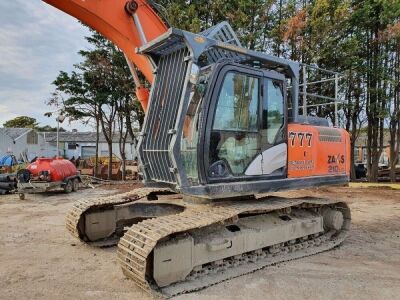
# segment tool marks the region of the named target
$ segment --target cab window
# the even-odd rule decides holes
[[[267,144],[274,144],[278,134],[281,128],[284,124],[284,99],[281,81],[266,79],[266,86],[267,90],[266,94],[263,98],[263,109],[262,113],[263,117],[262,124],[262,134],[264,139]]]
[[[210,147],[209,158],[210,164],[209,177],[223,177],[229,174],[234,175],[240,175],[244,174],[247,167],[253,159],[260,151],[260,144],[258,112],[259,101],[260,79],[254,76],[233,72],[227,72],[220,90],[217,101],[210,139]]]

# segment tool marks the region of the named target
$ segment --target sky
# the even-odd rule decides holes
[[[57,76],[60,70],[70,72],[74,64],[80,61],[80,56],[76,53],[82,49],[87,49],[88,45],[84,38],[88,34],[88,30],[75,19],[51,6],[39,0],[0,0],[0,128],[4,122],[18,116],[25,115],[36,118],[41,126],[47,125],[56,126],[55,117],[48,118],[43,114],[53,109],[45,104],[54,90],[52,83]],[[70,123],[64,122],[61,126],[68,130],[75,128],[81,130],[89,130],[78,122]]]

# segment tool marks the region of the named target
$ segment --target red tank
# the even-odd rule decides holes
[[[68,160],[61,158],[38,158],[35,162],[31,163],[27,168],[31,174],[31,178],[35,178],[37,180],[50,181],[54,182],[58,181],[62,181],[66,178],[72,176],[77,176],[78,172],[74,164]]]

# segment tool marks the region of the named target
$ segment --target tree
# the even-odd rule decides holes
[[[69,74],[61,70],[59,74],[53,83],[56,87],[55,91],[52,95],[51,99],[48,101],[48,105],[56,106],[58,108],[62,110],[67,117],[72,120],[79,120],[84,124],[88,124],[93,121],[94,121],[96,133],[96,142],[94,174],[96,177],[98,174],[98,151],[100,131],[100,120],[99,107],[101,103],[95,88],[88,83],[84,74],[73,71]],[[82,72],[82,67],[77,65],[76,68],[80,68]]]
[[[108,179],[111,179],[112,173],[112,168],[113,146],[112,148],[114,129],[114,123],[117,111],[116,106],[116,101],[114,92],[118,83],[114,79],[114,66],[112,61],[113,53],[116,49],[114,45],[99,34],[95,32],[93,32],[92,36],[86,38],[88,42],[94,46],[94,48],[89,50],[82,50],[79,52],[84,59],[84,60],[79,67],[83,73],[85,81],[90,87],[91,92],[95,95],[95,100],[98,105],[98,119],[104,136],[108,146],[108,153],[109,157],[108,164]]]
[[[39,126],[39,123],[35,120],[37,119],[25,116],[21,116],[5,122],[3,125],[6,128],[31,128],[35,129],[40,132],[55,132],[57,131],[57,127],[53,127],[49,125]],[[59,131],[63,132],[67,131],[63,128],[61,127],[60,126]]]
[[[54,127],[47,125],[43,126],[37,126],[35,129],[39,132],[55,132],[57,131],[57,127]],[[64,132],[66,131],[63,127],[59,127],[59,132]]]
[[[388,123],[390,139],[389,143],[390,147],[390,178],[392,182],[396,182],[396,165],[399,164],[400,140],[400,21],[393,25],[389,26],[384,33],[384,37],[391,51],[389,62],[390,77],[389,82],[389,101],[388,106],[389,118]]]
[[[359,57],[362,59],[364,68],[363,87],[365,91],[366,105],[365,112],[368,119],[368,126],[367,130],[368,134],[367,160],[368,176],[370,181],[376,181],[378,174],[378,163],[383,150],[383,146],[385,127],[385,122],[389,117],[389,111],[394,95],[394,89],[396,85],[391,84],[391,80],[395,79],[395,75],[394,68],[390,67],[393,62],[393,45],[390,39],[385,38],[385,34],[389,29],[400,21],[400,3],[397,1],[379,1],[370,0],[366,1],[352,1],[353,7],[353,11],[351,19],[351,24],[357,33],[357,37],[360,41],[360,46]]]
[[[400,1],[378,0],[340,0],[330,1],[326,0],[304,1],[291,0],[267,1],[232,0],[199,1],[170,0],[163,3],[166,7],[167,17],[172,26],[198,32],[223,20],[228,20],[237,33],[239,38],[244,46],[298,61],[315,64],[320,67],[341,72],[343,76],[340,93],[345,101],[342,105],[342,123],[351,134],[351,165],[353,165],[354,148],[360,129],[365,125],[368,136],[368,174],[370,180],[376,181],[378,173],[378,164],[383,148],[383,138],[385,129],[389,129],[391,154],[390,161],[392,173],[392,180],[394,180],[394,169],[399,160],[400,118],[399,108],[400,96],[399,76],[400,68],[399,62]],[[330,118],[333,122],[335,117],[332,106],[325,106],[321,109],[310,109],[307,113],[315,113],[320,116]],[[312,87],[320,94],[334,94],[333,85],[326,84],[319,87]],[[320,75],[314,74],[310,81],[321,79]]]
[[[365,102],[363,98],[363,91],[361,87],[363,74],[363,61],[359,56],[359,50],[362,45],[358,39],[354,28],[351,24],[351,12],[352,8],[349,0],[336,1],[316,0],[314,4],[309,6],[307,10],[308,17],[306,33],[308,44],[303,50],[303,59],[306,59],[308,63],[314,63],[323,68],[336,71],[342,73],[341,88],[340,92],[344,101],[342,107],[345,120],[343,122],[345,127],[350,133],[351,153],[350,160],[352,178],[355,178],[354,165],[354,150],[356,141],[359,135],[360,128],[364,123],[363,112],[365,108]],[[312,87],[319,89],[314,93],[335,97],[334,85],[332,81],[331,84],[326,84]],[[318,110],[317,114],[322,117],[327,117],[334,123],[336,117],[333,106],[324,106],[322,110]],[[311,78],[319,81],[323,77]]]
[[[131,124],[137,122],[141,128],[144,114],[138,101],[134,101],[134,93],[135,93],[130,71],[126,63],[125,56],[119,51],[115,51],[113,59],[113,67],[115,71],[113,79],[115,82],[114,86],[117,87],[114,91],[114,96],[116,100],[116,121],[119,138],[118,143],[122,161],[122,179],[126,180],[126,162],[127,158],[126,153],[126,145],[129,135],[133,141],[135,138]]]
[[[132,125],[137,121],[141,125],[143,121],[143,112],[139,103],[134,96],[135,86],[123,54],[115,45],[96,32],[92,32],[92,36],[85,38],[92,45],[91,49],[79,51],[83,59],[81,63],[75,65],[75,70],[70,73],[61,72],[54,82],[56,90],[49,102],[50,105],[56,105],[61,109],[71,118],[87,123],[94,121],[97,134],[97,145],[101,127],[101,132],[104,136],[108,146],[109,161],[108,166],[108,179],[112,176],[113,140],[117,125],[120,136],[119,143],[124,169],[126,164],[125,144],[127,139],[127,134],[133,135]],[[98,145],[96,147],[96,168],[98,159]]]
[[[26,116],[20,116],[10,120],[6,121],[3,125],[5,128],[34,128],[38,126],[37,120],[34,118],[33,118]]]

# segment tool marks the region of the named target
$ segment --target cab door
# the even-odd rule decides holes
[[[264,79],[264,93],[262,99],[262,114],[261,133],[262,155],[262,173],[265,175],[275,174],[276,175],[286,175],[287,171],[287,107],[285,93],[286,89],[284,80],[279,74],[267,73]]]
[[[264,72],[263,81],[263,88],[260,102],[261,120],[260,124],[261,148],[260,154],[251,162],[246,171],[246,175],[258,175],[262,174],[265,177],[271,176],[276,177],[286,177],[287,173],[287,113],[286,98],[285,93],[286,89],[283,75],[273,72]]]
[[[207,121],[206,140],[204,151],[205,172],[207,177],[207,182],[216,182],[258,180],[271,177],[278,178],[286,176],[286,159],[287,149],[285,141],[286,111],[285,107],[284,86],[283,76],[277,73],[265,72],[260,70],[228,65],[223,68],[218,76],[210,103]]]

